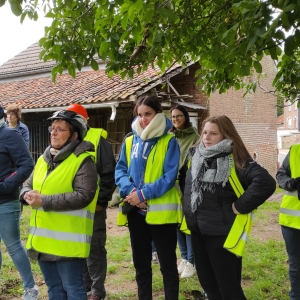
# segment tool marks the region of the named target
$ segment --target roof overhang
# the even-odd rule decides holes
[[[180,105],[193,109],[197,109],[206,110],[207,108],[194,103],[186,102],[181,102],[177,101],[179,102],[172,101],[173,104],[177,104]]]
[[[116,109],[119,105],[119,102],[113,102],[109,103],[105,103],[89,104],[83,104],[81,105],[87,109],[107,108],[111,108],[112,109],[112,113],[110,119],[112,122],[115,118],[116,114]],[[22,109],[22,113],[30,113],[34,112],[38,113],[41,112],[56,111],[63,110],[67,109],[68,106],[62,106],[58,107],[53,107],[39,108],[35,108],[25,109],[27,108]]]

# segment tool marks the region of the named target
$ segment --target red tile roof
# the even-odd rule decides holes
[[[30,73],[30,72],[34,73],[38,73],[49,72],[56,62],[52,61],[44,62],[39,59],[39,54],[42,49],[38,46],[38,42],[33,44],[26,49],[17,55],[0,66],[0,78],[8,78]]]
[[[284,114],[283,114],[279,116],[277,118],[277,123],[284,123]]]
[[[58,75],[55,85],[51,80],[50,71],[55,62],[49,62],[45,63],[39,60],[38,56],[40,49],[37,44],[33,44],[24,51],[7,62],[0,66],[0,103],[5,107],[10,103],[17,103],[23,108],[44,108],[62,106],[66,106],[74,102],[84,104],[89,104],[122,101],[127,101],[132,94],[137,96],[146,90],[161,83],[161,78],[160,71],[158,67],[154,69],[150,68],[139,75],[135,75],[133,79],[123,80],[117,75],[110,78],[106,75],[104,70],[95,71],[91,70],[78,72],[75,79],[67,74]],[[174,65],[168,72],[168,77],[172,77],[179,73],[184,69],[179,65]],[[40,74],[40,76],[33,76],[33,74]]]

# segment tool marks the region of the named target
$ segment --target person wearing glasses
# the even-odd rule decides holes
[[[135,118],[131,125],[133,134],[125,139],[121,149],[120,158],[115,169],[115,179],[121,196],[124,200],[119,207],[117,225],[122,226],[128,225],[132,250],[133,261],[136,272],[136,278],[138,289],[138,300],[152,300],[152,239],[156,247],[164,284],[165,300],[177,300],[179,295],[179,278],[177,268],[176,246],[177,242],[177,228],[182,219],[182,212],[180,194],[175,185],[178,169],[180,154],[180,150],[176,139],[168,131],[172,128],[172,123],[162,112],[161,104],[158,98],[150,95],[140,97],[134,109]]]
[[[29,236],[26,246],[29,257],[37,259],[47,285],[49,300],[65,299],[70,300],[80,300],[87,299],[87,297],[82,275],[85,261],[89,254],[93,228],[93,221],[98,193],[96,168],[90,152],[95,149],[90,142],[83,141],[87,128],[81,117],[76,113],[69,111],[60,111],[55,113],[48,119],[53,122],[49,128],[50,138],[50,144],[38,160],[34,170],[20,194],[20,200],[25,204],[29,204],[32,208]]]
[[[8,129],[5,125],[4,114],[4,109],[0,104],[0,243],[3,242],[7,250],[23,281],[24,291],[23,300],[36,300],[38,297],[38,288],[35,283],[29,259],[23,246],[20,237],[20,214],[21,208],[19,198],[19,187],[30,175],[34,167],[34,162],[24,141],[20,135],[16,131]],[[0,270],[2,263],[2,254],[0,249]]]
[[[196,128],[192,126],[189,115],[187,111],[183,105],[177,105],[171,108],[171,117],[173,125],[172,129],[170,130],[174,135],[179,145],[180,149],[180,157],[178,177],[180,189],[183,195],[184,191],[185,180],[187,169],[187,165],[186,161],[187,151],[200,137],[198,133]],[[178,272],[181,276],[181,278],[188,278],[194,275],[196,272],[194,265],[194,259],[191,239],[191,235],[181,232],[178,226],[177,231],[177,241],[179,248],[181,256],[181,261],[178,267]]]

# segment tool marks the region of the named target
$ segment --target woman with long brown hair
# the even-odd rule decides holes
[[[225,115],[207,118],[203,123],[202,135],[197,145],[189,150],[191,166],[186,178],[183,206],[187,224],[191,232],[195,263],[198,277],[201,285],[207,294],[209,300],[245,300],[246,298],[241,287],[242,253],[233,253],[223,247],[230,233],[235,231],[234,221],[241,214],[249,214],[271,196],[276,186],[275,181],[269,173],[252,159],[236,129],[231,120]],[[236,186],[240,187],[243,192],[237,196]]]

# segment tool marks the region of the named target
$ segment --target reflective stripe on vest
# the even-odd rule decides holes
[[[244,252],[247,241],[251,231],[254,214],[253,212],[246,214],[240,214],[236,215],[235,220],[223,246],[225,249],[239,257],[242,257]],[[229,181],[235,193],[238,198],[245,192],[236,174],[235,166],[232,166]]]
[[[29,233],[33,234],[35,236],[45,237],[46,235],[49,239],[50,238],[57,240],[61,240],[77,242],[84,243],[90,243],[92,237],[85,234],[77,234],[65,232],[62,232],[50,231],[46,229],[42,228],[36,228],[30,227]]]
[[[147,205],[146,222],[149,224],[164,224],[181,223],[182,219],[182,210],[180,194],[174,185],[170,190],[160,197],[155,199],[147,200]],[[168,147],[169,142],[173,135],[167,134],[158,139],[158,140],[151,150],[147,159],[144,177],[144,182],[145,184],[154,182],[163,175],[163,170],[164,162]],[[131,160],[131,152],[133,139],[133,135],[125,139],[127,167],[129,168]],[[127,224],[127,215],[122,214],[122,210],[121,210],[123,203],[121,203],[119,207],[117,225],[121,226]]]
[[[95,151],[91,151],[88,153],[91,153],[94,157],[94,161],[97,162],[97,151],[101,136],[102,137],[106,139],[107,137],[107,131],[101,128],[89,128],[85,137],[84,138],[85,141],[87,141],[91,142],[94,146]]]
[[[84,258],[88,257],[90,249],[90,245],[93,229],[93,219],[99,190],[97,188],[93,201],[86,207],[82,209],[66,211],[49,211],[45,212],[42,208],[32,210],[30,222],[30,230],[28,240],[26,246],[27,249],[33,249],[41,253],[45,253],[65,257],[73,257]],[[73,192],[73,188],[72,184],[75,176],[85,158],[92,156],[86,152],[77,157],[73,153],[61,163],[51,172],[47,174],[49,167],[41,155],[35,167],[33,178],[33,189],[38,190],[41,194],[46,195],[61,194]]]
[[[297,190],[289,192],[285,190],[280,207],[279,220],[279,224],[284,226],[293,228],[300,229],[300,202],[298,198],[298,194]],[[290,148],[289,164],[291,172],[291,178],[295,178],[300,177],[299,159],[300,155],[300,144],[295,144]]]
[[[298,197],[298,191],[297,190],[293,191],[286,191],[285,189],[284,194],[287,195],[297,197]]]

